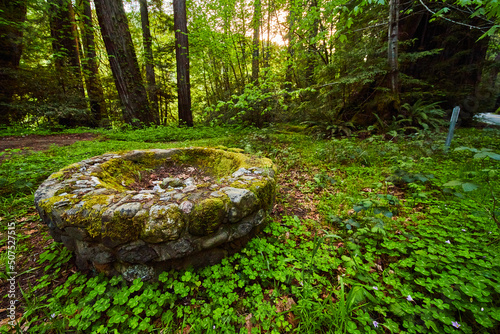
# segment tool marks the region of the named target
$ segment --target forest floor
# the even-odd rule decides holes
[[[8,136],[0,137],[0,152],[4,151],[7,149],[27,149],[35,151],[42,151],[48,149],[51,145],[66,146],[70,145],[78,141],[87,141],[96,139],[97,135],[92,133],[79,133],[75,134],[67,134],[45,135]]]
[[[466,333],[496,330],[500,322],[499,234],[497,201],[499,192],[500,127],[457,129],[450,153],[443,153],[446,130],[415,135],[373,136],[365,138],[324,139],[297,126],[282,126],[266,129],[198,127],[192,130],[175,127],[157,127],[131,131],[100,131],[75,134],[42,134],[13,137],[13,131],[0,134],[0,333],[21,332],[25,333],[100,332],[143,333],[157,331],[164,333],[310,333],[344,331],[371,333],[387,332],[452,333],[459,327]],[[71,253],[53,241],[33,206],[33,193],[42,181],[57,169],[90,157],[113,151],[189,146],[239,148],[252,155],[269,157],[278,165],[276,199],[265,230],[239,253],[220,264],[197,271],[168,272],[163,275],[160,282],[128,284],[120,280],[77,271]],[[16,328],[10,328],[8,313],[12,294],[17,301],[15,310]],[[11,242],[11,231],[15,231],[15,273],[9,273]],[[8,284],[10,278],[15,277],[15,288]],[[437,263],[435,254],[441,254]]]

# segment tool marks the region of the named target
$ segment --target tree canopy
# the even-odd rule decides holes
[[[457,105],[462,108],[462,122],[467,123],[479,112],[494,112],[500,107],[498,73],[500,67],[499,46],[500,8],[496,1],[436,1],[418,0],[407,2],[392,0],[327,1],[323,0],[206,0],[186,2],[186,13],[178,15],[184,1],[169,2],[158,0],[93,0],[5,0],[0,2],[0,41],[2,48],[0,63],[0,124],[7,125],[14,123],[59,125],[118,126],[128,124],[134,127],[155,124],[215,124],[240,123],[261,126],[274,122],[305,122],[332,135],[364,129],[388,130],[394,127],[428,127]]]

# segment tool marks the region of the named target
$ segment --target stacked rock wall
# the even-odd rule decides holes
[[[136,278],[151,279],[166,269],[213,264],[229,253],[237,251],[262,223],[272,206],[275,192],[275,167],[269,159],[258,159],[239,153],[203,148],[131,151],[107,154],[82,161],[53,174],[41,184],[35,195],[35,204],[42,219],[47,225],[55,241],[62,242],[69,249],[75,252],[77,264],[80,269],[95,269],[110,275],[121,274],[130,281]],[[197,183],[191,178],[183,180],[173,175],[156,184],[152,190],[131,190],[127,187],[134,181],[134,176],[145,170],[152,170],[163,164],[174,164],[179,162],[188,162],[213,174],[212,183]]]

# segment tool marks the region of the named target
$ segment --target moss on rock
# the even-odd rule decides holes
[[[248,188],[251,191],[255,194],[258,199],[260,207],[266,210],[270,210],[273,202],[274,202],[275,192],[276,183],[274,179],[270,178],[267,178],[263,180],[254,180]]]
[[[138,220],[134,220],[133,217],[129,217],[123,214],[116,210],[111,220],[102,222],[101,237],[103,238],[107,237],[117,243],[121,243],[138,240],[140,236],[143,229],[143,222]]]
[[[253,157],[241,153],[231,152],[209,148],[186,148],[188,149],[183,149],[172,157],[173,160],[183,163],[190,163],[208,171],[215,177],[220,178],[229,175],[240,168],[259,167],[266,168],[264,167],[272,168],[274,165],[270,159]]]
[[[134,174],[140,170],[138,165],[133,163],[134,162],[116,158],[108,160],[101,165],[102,171],[93,175],[99,178],[100,183],[97,187],[102,187],[110,189],[114,189],[120,191],[125,191],[127,185],[133,183],[134,179]]]
[[[79,169],[82,166],[78,163],[74,163],[54,173],[49,176],[49,179],[56,179],[60,180],[65,178],[67,177],[75,171]]]
[[[153,205],[147,213],[147,217],[140,217],[140,220],[147,221],[141,234],[141,239],[147,242],[156,243],[178,239],[185,225],[185,219],[178,205],[174,204],[170,204],[166,205]]]
[[[65,218],[72,221],[72,225],[86,228],[91,237],[96,238],[101,237],[102,227],[102,214],[106,211],[107,207],[112,201],[114,197],[113,195],[95,195],[93,196],[84,196],[81,203],[83,203],[76,213],[72,215],[66,214]]]
[[[227,197],[220,197],[218,198],[209,198],[202,201],[194,207],[189,220],[189,232],[192,234],[201,236],[210,234],[216,231],[218,227],[222,224],[224,216],[227,214],[227,205],[228,201]]]

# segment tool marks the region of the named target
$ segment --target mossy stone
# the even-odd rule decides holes
[[[114,242],[121,243],[138,240],[143,228],[143,222],[133,219],[135,215],[140,209],[140,203],[129,203],[118,208],[118,210],[114,210],[111,219],[103,217],[101,233],[102,237],[107,237]],[[132,204],[135,206],[131,207],[127,204]]]
[[[147,220],[142,233],[141,234],[141,239],[147,242],[153,243],[157,243],[174,240],[178,239],[185,225],[185,218],[177,204],[169,204],[167,205],[154,205],[150,208]]]
[[[209,198],[202,201],[194,207],[189,220],[189,232],[194,235],[204,236],[215,232],[222,223],[223,219],[227,212],[226,209],[226,202],[223,197],[220,198]]]

